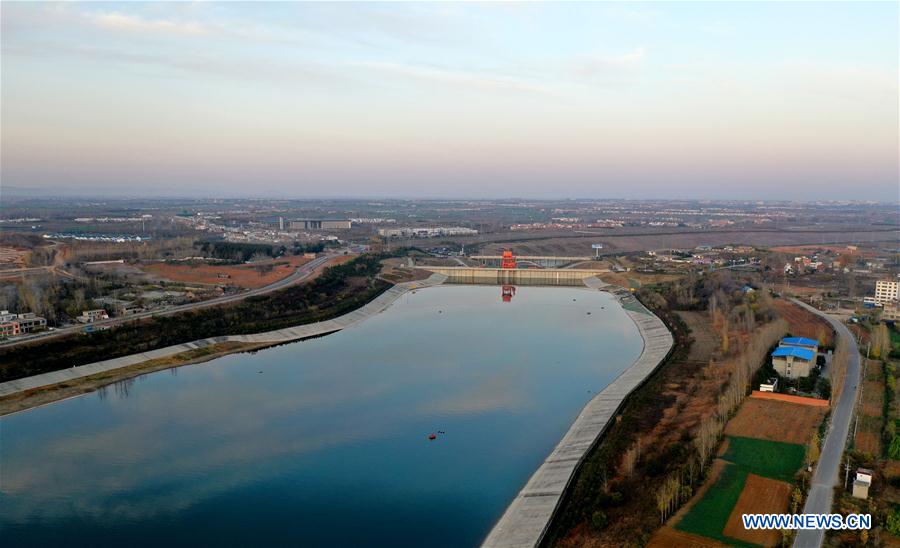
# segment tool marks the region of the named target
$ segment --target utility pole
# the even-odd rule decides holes
[[[847,485],[849,478],[850,464],[849,459],[848,457],[845,466],[845,480],[844,487],[845,491],[847,489]]]

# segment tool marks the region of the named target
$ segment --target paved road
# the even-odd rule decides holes
[[[849,360],[846,370],[844,385],[837,404],[832,411],[830,423],[817,467],[814,474],[809,495],[803,509],[803,513],[831,513],[833,498],[833,487],[839,483],[839,471],[841,460],[848,437],[850,422],[860,383],[860,357],[853,335],[843,323],[796,299],[792,301],[826,319],[834,328],[838,336],[850,346]],[[824,530],[804,530],[797,533],[793,547],[798,548],[816,548],[822,545],[824,538]]]
[[[216,298],[204,301],[170,307],[163,309],[138,313],[122,318],[116,318],[104,321],[94,322],[92,326],[112,326],[154,316],[165,316],[196,309],[239,301],[248,297],[268,293],[300,282],[313,275],[316,269],[322,266],[336,255],[331,255],[318,258],[302,265],[292,274],[271,284],[240,293]],[[85,325],[77,325],[50,331],[45,331],[0,342],[0,346],[12,346],[37,340],[45,340],[82,331]]]

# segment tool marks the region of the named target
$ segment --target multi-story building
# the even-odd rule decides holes
[[[105,309],[96,309],[94,310],[86,310],[81,313],[83,314],[76,319],[82,323],[92,323],[99,320],[103,320],[110,319]]]
[[[16,322],[6,322],[1,324],[0,325],[0,338],[6,338],[11,336],[15,336],[20,334],[19,324]]]
[[[15,336],[46,328],[48,322],[45,318],[38,316],[34,313],[30,313],[14,314],[4,310],[0,312],[0,337],[6,337]]]
[[[478,230],[462,227],[404,227],[402,228],[383,228],[378,230],[379,235],[390,238],[408,237],[411,238],[426,238],[450,236],[459,236],[478,235]]]
[[[806,377],[815,366],[818,352],[818,340],[800,337],[783,338],[778,347],[772,354],[772,364],[776,372],[783,377],[792,378]]]
[[[886,321],[891,321],[895,322],[900,321],[900,304],[895,302],[893,303],[886,303],[883,308],[881,316],[881,320]]]
[[[46,328],[48,320],[33,313],[25,313],[23,314],[18,314],[16,320],[13,321],[18,324],[20,333],[26,333],[41,329]]]
[[[318,220],[304,220],[294,220],[290,221],[290,229],[295,230],[347,230],[351,228],[351,220],[345,220],[326,219]]]
[[[876,282],[875,295],[875,303],[882,305],[898,300],[898,291],[900,291],[900,283],[896,280],[880,280]]]

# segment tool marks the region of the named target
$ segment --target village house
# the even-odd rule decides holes
[[[801,337],[790,337],[782,339],[776,350],[772,354],[772,366],[778,374],[784,377],[793,379],[808,376],[816,363],[816,359],[818,352],[818,340]]]

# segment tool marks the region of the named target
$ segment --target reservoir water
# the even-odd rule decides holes
[[[146,545],[477,546],[588,401],[639,356],[643,343],[635,326],[610,294],[579,288],[522,287],[505,303],[499,286],[441,286],[406,294],[386,311],[351,328],[328,336],[147,375],[99,391],[0,419],[0,537],[3,545]]]

